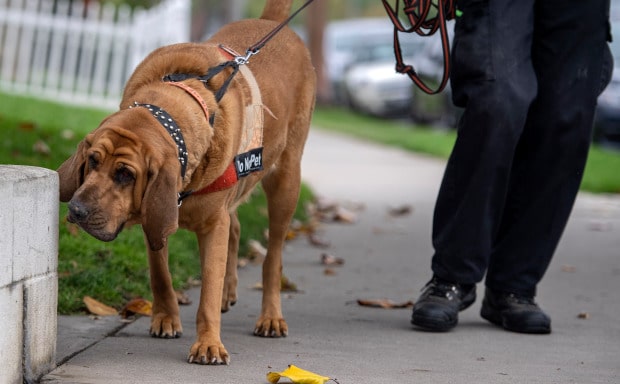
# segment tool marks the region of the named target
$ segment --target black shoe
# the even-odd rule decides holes
[[[533,297],[526,297],[505,293],[496,293],[487,288],[485,292],[485,296],[482,304],[481,313],[482,317],[492,323],[500,326],[507,330],[520,333],[539,334],[549,334],[551,331],[551,320],[534,301]]]
[[[414,306],[411,323],[418,327],[430,331],[447,331],[455,327],[458,322],[458,312],[463,310],[470,306],[476,299],[475,285],[465,287],[461,285],[444,281],[444,280],[434,277],[425,287],[423,292]]]

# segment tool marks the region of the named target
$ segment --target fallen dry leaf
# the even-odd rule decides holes
[[[572,273],[576,272],[576,267],[571,265],[562,265],[561,270],[563,272]]]
[[[66,129],[61,132],[61,137],[66,140],[71,140],[75,137],[75,133],[72,131],[68,129]]]
[[[298,291],[297,286],[296,284],[289,280],[286,276],[282,275],[281,280],[281,291],[284,292],[296,292]]]
[[[296,230],[289,228],[285,236],[285,240],[288,241],[292,240],[296,238],[299,232]]]
[[[330,266],[335,265],[343,265],[346,261],[342,258],[336,257],[332,255],[325,253],[324,252],[321,256],[321,264]]]
[[[84,296],[83,301],[87,308],[90,313],[95,315],[102,316],[108,316],[119,315],[117,310],[98,301],[89,296]]]
[[[280,288],[281,292],[300,292],[297,287],[296,284],[289,280],[286,276],[282,275],[281,280],[281,286]],[[258,282],[252,286],[252,289],[257,290],[263,290],[263,286],[262,282]]]
[[[146,299],[140,298],[135,299],[131,300],[125,305],[121,311],[121,315],[124,319],[132,316],[136,314],[147,316],[152,316],[152,303]]]
[[[323,199],[318,199],[315,204],[307,207],[307,210],[311,216],[320,221],[327,222],[353,223],[357,221],[357,215],[350,209],[343,207],[331,200]],[[353,208],[355,210],[362,210],[364,206],[359,204]]]
[[[306,222],[302,222],[298,220],[292,220],[287,231],[285,238],[286,242],[292,240],[303,234],[308,234],[306,235],[312,236],[316,229],[318,221],[314,218],[312,218]],[[265,229],[264,234],[265,239],[268,240],[269,238],[269,231]]]
[[[237,262],[237,268],[243,268],[247,266],[249,262],[250,261],[246,258],[239,258]]]
[[[292,219],[289,225],[289,229],[296,232],[302,232],[304,229],[304,223],[297,219]]]
[[[187,284],[191,287],[198,287],[202,285],[202,284],[201,280],[191,276],[187,279]]]
[[[413,302],[409,301],[401,303],[396,303],[389,299],[367,299],[369,300],[361,299],[356,300],[360,306],[364,306],[377,308],[392,309],[396,309],[413,307]]]
[[[329,241],[320,237],[315,233],[314,232],[309,234],[308,239],[311,245],[322,248],[328,248],[331,244]]]
[[[413,211],[413,207],[410,205],[402,205],[402,206],[388,209],[388,212],[390,216],[397,217],[405,216],[411,214]]]
[[[336,201],[325,198],[318,198],[315,203],[313,208],[317,211],[322,212],[331,211],[335,210],[338,206],[337,202]]]
[[[357,221],[357,217],[353,212],[341,207],[339,207],[336,211],[333,217],[333,220],[337,222],[351,224],[351,223],[355,223]]]
[[[183,305],[190,305],[192,302],[188,295],[184,292],[179,291],[175,291],[175,292],[177,299],[178,304]]]
[[[26,132],[30,132],[34,131],[37,126],[35,122],[27,121],[22,121],[24,122],[20,122],[18,126],[19,129]]]
[[[47,156],[51,154],[51,150],[48,144],[46,143],[42,140],[37,140],[33,145],[33,150],[34,152],[42,155]]]
[[[270,383],[275,384],[283,377],[288,378],[292,383],[297,384],[323,384],[329,381],[333,381],[337,383],[336,379],[332,379],[328,377],[319,375],[315,373],[301,369],[291,364],[287,369],[281,372],[267,372],[267,379]]]
[[[267,251],[265,247],[258,241],[251,238],[248,242],[248,253],[247,258],[255,263],[262,263],[262,262],[266,256]]]
[[[301,231],[306,233],[311,234],[317,231],[317,230],[320,226],[320,222],[317,217],[308,215],[310,216],[308,220],[304,222],[302,228],[300,229]]]
[[[603,232],[608,232],[612,230],[613,228],[613,224],[608,221],[604,221],[599,220],[595,221],[591,221],[588,226],[588,229],[592,231]]]
[[[582,312],[577,315],[577,318],[582,319],[588,319],[590,318],[590,314],[587,312]]]

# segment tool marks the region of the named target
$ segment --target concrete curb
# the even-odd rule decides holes
[[[23,166],[0,165],[0,247],[3,255],[0,259],[0,322],[4,327],[0,335],[0,360],[3,366],[0,370],[0,383],[34,382],[39,377],[55,367],[57,324],[57,301],[58,207],[58,177],[55,172],[42,168]]]

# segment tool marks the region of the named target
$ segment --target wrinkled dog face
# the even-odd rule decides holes
[[[141,199],[144,190],[146,176],[144,172],[146,168],[144,156],[140,154],[141,145],[133,133],[118,127],[103,126],[86,137],[82,151],[83,160],[81,172],[82,183],[73,195],[68,205],[69,213],[67,217],[68,221],[77,224],[87,232],[99,240],[108,241],[115,239],[126,223],[133,221],[139,216]]]

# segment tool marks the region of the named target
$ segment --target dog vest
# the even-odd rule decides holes
[[[239,179],[255,172],[263,170],[262,160],[263,142],[264,113],[265,109],[275,118],[269,109],[263,105],[259,86],[251,70],[245,65],[238,65],[238,70],[248,86],[251,98],[250,104],[245,107],[244,116],[244,124],[242,128],[240,144],[237,153],[232,162],[220,176],[210,184],[196,191],[186,191],[179,193],[179,206],[183,199],[191,195],[207,194],[227,189],[235,185]],[[200,95],[194,89],[179,81],[168,81],[169,84],[181,88],[191,95],[201,106],[208,121],[213,125],[214,119],[213,115],[210,116],[206,104]],[[223,58],[231,62],[239,55],[229,47],[218,45]],[[215,98],[221,98],[224,94],[219,90]],[[173,79],[175,77],[167,76],[167,78]]]
[[[259,87],[251,70],[245,64],[233,64],[235,70],[222,88],[216,94],[216,100],[221,99],[229,83],[238,70],[250,89],[251,103],[245,107],[244,125],[242,128],[240,144],[237,153],[232,162],[220,176],[210,184],[196,191],[191,190],[180,192],[178,196],[179,207],[183,199],[193,195],[205,194],[220,191],[234,186],[239,179],[255,172],[263,170],[262,160],[263,140],[264,110],[268,111],[270,115],[276,118],[267,107],[262,104],[262,99]],[[129,108],[136,107],[146,107],[172,137],[178,149],[178,158],[181,165],[181,177],[185,177],[188,155],[182,133],[176,123],[168,113],[161,108],[151,104],[134,102]],[[208,108],[204,100],[196,90],[181,81],[192,77],[204,81],[203,77],[181,74],[171,74],[164,77],[166,83],[182,89],[194,98],[199,103],[208,122],[213,125],[215,115],[209,114]],[[214,74],[206,74],[207,79],[218,73],[230,63],[235,63],[234,59],[239,56],[231,49],[219,44],[220,53],[226,61],[221,65],[215,68]]]

